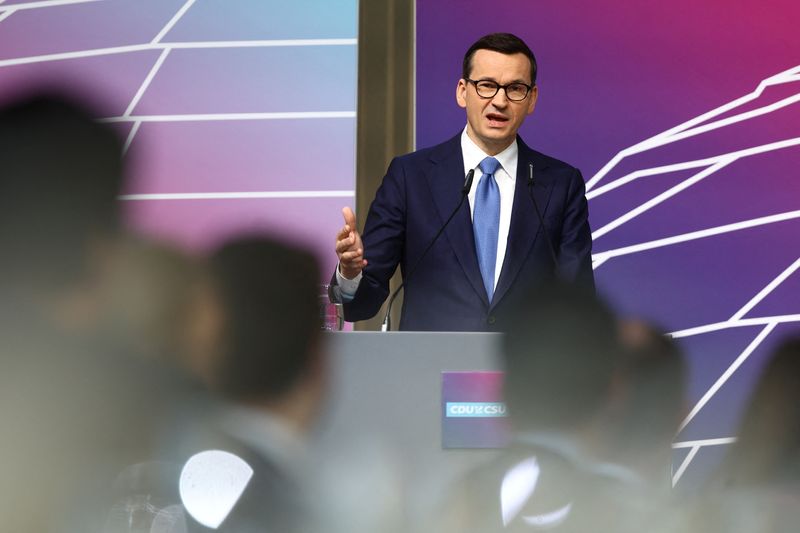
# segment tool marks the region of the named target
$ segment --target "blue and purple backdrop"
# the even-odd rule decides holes
[[[579,167],[586,178],[594,242],[593,262],[599,289],[623,314],[647,317],[680,339],[691,366],[690,409],[675,444],[675,482],[692,486],[715,466],[736,431],[737,418],[764,361],[779,338],[797,329],[800,319],[800,41],[797,31],[800,6],[795,0],[777,0],[766,5],[755,0],[676,0],[669,2],[606,2],[535,0],[509,0],[501,4],[480,0],[417,0],[416,146],[433,145],[455,135],[465,124],[464,112],[454,104],[463,53],[479,36],[500,30],[515,33],[527,41],[538,58],[540,95],[536,110],[520,131],[528,145]]]
[[[131,165],[131,181],[123,199],[131,225],[139,231],[195,249],[205,250],[240,232],[266,231],[301,242],[316,251],[326,272],[333,269],[332,239],[341,222],[341,206],[354,204],[357,54],[357,0],[295,0],[288,2],[257,0],[0,0],[0,100],[44,84],[67,89],[104,108],[107,120],[118,125],[126,140],[126,153]]]
[[[737,417],[767,355],[777,341],[800,323],[800,44],[795,27],[800,14],[797,1],[722,0],[620,3],[508,0],[501,5],[483,0],[418,0],[417,9],[416,145],[434,145],[461,130],[465,117],[453,100],[463,52],[478,36],[495,31],[512,31],[530,43],[540,62],[540,101],[521,133],[533,147],[579,166],[586,177],[594,238],[594,261],[599,288],[622,313],[649,317],[680,338],[691,363],[690,410],[676,444],[675,481],[684,484],[703,478],[734,436]],[[125,135],[132,180],[124,198],[131,224],[140,231],[204,250],[241,231],[264,230],[298,239],[317,251],[327,272],[334,266],[329,242],[340,223],[340,206],[353,203],[356,105],[357,0],[299,0],[0,0],[0,100],[42,84],[65,86],[103,105],[107,116]]]

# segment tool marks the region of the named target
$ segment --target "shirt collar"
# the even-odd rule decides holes
[[[478,165],[484,158],[489,157],[486,153],[477,146],[467,133],[467,128],[465,127],[461,136],[461,146],[465,169],[465,173],[472,169],[477,169]],[[516,138],[510,145],[501,152],[494,156],[499,162],[502,168],[511,179],[515,181],[516,175],[516,170],[519,150]]]

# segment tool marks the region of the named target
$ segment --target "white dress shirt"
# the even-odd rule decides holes
[[[496,288],[505,258],[513,204],[518,158],[518,146],[515,139],[506,149],[494,156],[499,161],[500,166],[495,173],[495,177],[500,193],[500,210],[499,229],[494,284]],[[469,136],[465,127],[461,136],[461,147],[464,165],[464,176],[471,169],[476,169],[472,187],[468,195],[471,218],[473,212],[477,187],[482,174],[478,166],[483,159],[489,156],[479,148]],[[343,277],[337,265],[336,278],[344,301],[350,301],[354,296],[362,277],[361,273],[351,280]]]

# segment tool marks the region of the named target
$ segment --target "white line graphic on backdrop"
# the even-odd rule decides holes
[[[141,122],[134,122],[134,123],[127,137],[122,151],[123,155],[127,153],[133,140],[139,129],[141,125]]]
[[[357,45],[357,39],[353,38],[339,38],[337,39],[290,39],[274,40],[218,41],[186,42],[167,42],[161,44],[176,49],[228,48],[265,47],[291,47],[314,46],[353,46]]]
[[[680,433],[688,424],[733,374],[747,359],[775,328],[780,323],[772,321],[768,323],[760,333],[736,359],[707,391],[690,412],[678,428]],[[760,291],[731,317],[730,322],[740,321],[744,315],[751,310],[793,273],[800,269],[800,258],[798,258]]]
[[[44,0],[44,1],[24,3],[5,6],[0,6],[0,11],[9,10],[26,10],[60,6],[78,4],[98,2],[103,0]]]
[[[691,448],[685,458],[672,476],[672,486],[675,487],[683,476],[690,464],[701,448],[708,446],[721,446],[727,444],[732,444],[736,441],[736,437],[724,437],[720,439],[690,440],[682,442],[676,442],[671,445],[673,450],[684,448]]]
[[[154,38],[151,42],[151,44],[158,44],[168,32],[172,29],[191,7],[195,2],[195,0],[188,0],[184,4],[173,17],[162,29]]]
[[[587,182],[587,199],[595,198],[641,177],[649,176],[711,165],[707,168],[624,214],[592,233],[593,240],[599,238],[721,169],[740,158],[799,145],[800,138],[793,138],[699,160],[684,162],[636,171],[611,182],[595,190],[591,190],[595,184],[625,157],[680,140],[775,111],[800,101],[800,93],[769,105],[700,126],[703,122],[727,112],[759,97],[768,86],[792,82],[800,80],[800,65],[762,81],[754,92],[621,151]],[[593,269],[597,269],[611,258],[619,254],[601,252],[593,256]],[[660,241],[662,246],[679,242],[668,238],[641,245],[635,245],[625,248],[632,249],[639,246],[643,249],[651,249],[657,247],[652,244]],[[714,230],[701,230],[712,234]],[[694,232],[696,237],[703,234],[699,232]]]
[[[356,194],[354,190],[330,190],[326,191],[273,191],[251,192],[213,192],[191,193],[170,193],[136,194],[122,195],[118,197],[121,200],[129,201],[142,200],[195,200],[218,199],[254,199],[267,198],[271,199],[288,198],[331,198],[352,197]]]
[[[731,444],[738,440],[734,437],[729,437],[725,438],[709,439],[679,442],[671,444],[673,449],[692,448],[673,475],[672,482],[673,489],[682,477],[688,467],[701,448],[709,446],[715,446]]]
[[[659,142],[647,148],[648,149],[668,144],[704,133],[773,112],[793,104],[800,101],[800,95],[794,95],[769,105],[713,122],[663,138],[659,139]],[[794,78],[784,83],[792,82],[796,80]]]
[[[689,465],[700,450],[702,446],[693,446],[688,454],[674,474],[672,479],[672,483],[673,489],[685,472]]]
[[[714,165],[696,174],[635,208],[592,233],[592,239],[594,240],[600,237],[672,197],[731,163],[736,159],[725,158]]]
[[[719,155],[709,158],[638,170],[590,191],[586,195],[587,199],[591,200],[639,178],[656,175],[709,166],[729,158],[738,159],[781,149],[800,145],[800,137],[788,139]]]
[[[274,120],[285,119],[356,118],[356,111],[325,111],[323,112],[275,112],[253,113],[221,113],[199,114],[155,115],[139,115],[112,117],[101,119],[101,122],[117,123],[122,122],[176,122],[199,121],[242,120]]]
[[[800,258],[799,258],[788,267],[779,275],[755,296],[744,306],[736,313],[731,318],[732,321],[739,320],[759,303],[784,281],[800,268]]]
[[[756,317],[737,320],[729,320],[685,329],[669,333],[668,335],[673,338],[683,338],[732,328],[758,326],[773,323],[779,324],[800,322],[800,314],[790,314],[788,315],[780,315],[761,317]]]
[[[269,40],[247,41],[213,41],[153,43],[119,46],[68,52],[63,52],[0,60],[0,67],[12,66],[16,65],[94,57],[152,50],[175,49],[207,49],[230,48],[269,47],[316,46],[357,46],[358,39],[301,39],[299,40]]]
[[[160,68],[163,64],[170,51],[169,49],[165,49],[161,54],[134,96],[123,115],[124,117],[129,117],[151,83]]]
[[[800,268],[800,257],[769,283],[741,308],[725,323],[720,323],[716,329],[721,329],[766,323],[764,328],[705,393],[682,422],[678,429],[680,433],[713,397],[720,389],[779,324],[790,322],[800,322],[800,315],[788,315],[777,317],[746,319],[742,318],[781,284]],[[673,477],[673,486],[678,482],[699,451],[701,445],[695,445],[678,469]],[[714,325],[709,325],[673,333],[670,336],[677,338],[709,332]]]
[[[132,99],[123,115],[125,117],[129,117],[151,83],[163,64],[171,50],[170,48],[165,48],[162,52]],[[151,42],[151,44],[157,44],[163,37],[180,19],[189,9],[195,0],[188,0],[182,7],[162,29]],[[131,145],[141,125],[141,121],[135,121],[131,130],[126,140],[123,150],[123,154],[127,152]]]
[[[800,65],[761,81],[755,91],[621,151],[598,172],[587,184],[587,200],[598,197],[642,177],[650,176],[696,168],[706,168],[664,192],[627,212],[593,232],[593,239],[597,239],[626,223],[735,161],[741,158],[792,147],[800,146],[800,138],[792,138],[698,160],[682,162],[635,171],[595,189],[591,190],[594,185],[625,157],[689,137],[697,135],[738,122],[773,112],[800,101],[800,93],[765,106],[706,124],[704,122],[736,108],[761,96],[764,90],[770,86],[800,81]],[[621,249],[599,252],[593,255],[593,268],[597,269],[613,257],[673,244],[689,240],[747,228],[753,225],[745,222],[688,233],[685,237],[676,236],[628,246]],[[771,223],[786,220],[780,215],[758,219],[758,223]]]
[[[737,117],[730,117],[717,122],[714,128],[707,128],[712,124],[692,130],[693,127],[725,113],[760,97],[767,87],[797,81],[800,77],[800,65],[761,81],[755,91],[692,119],[623,150],[618,153],[599,171],[587,182],[586,187],[587,191],[591,190],[607,173],[626,157],[694,135],[733,123],[729,121]],[[750,119],[749,113],[758,113],[751,116],[758,116],[760,108],[741,115],[747,115]],[[777,103],[767,107],[771,108],[769,112],[778,109],[774,107]],[[786,103],[787,98],[781,108],[793,102]],[[739,120],[746,120],[739,115]]]
[[[170,51],[169,49],[165,49],[161,54],[134,96],[123,115],[129,117],[151,83],[158,71],[161,67]],[[131,144],[141,125],[141,121],[135,121],[125,143],[123,154],[127,152]]]
[[[677,235],[597,253],[591,256],[596,267],[609,259],[686,242],[760,226],[800,218],[800,210],[796,210],[752,219]]]
[[[716,393],[730,378],[733,374],[749,357],[775,328],[778,324],[773,322],[768,324],[716,381],[706,392],[682,422],[679,427],[679,432],[683,430]]]
[[[673,449],[691,448],[697,446],[703,447],[707,446],[726,445],[736,442],[737,438],[735,437],[724,437],[726,438],[707,439],[677,442],[672,444]]]

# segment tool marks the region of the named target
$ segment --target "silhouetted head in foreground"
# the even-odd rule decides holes
[[[103,307],[98,289],[101,269],[108,263],[119,234],[118,199],[123,172],[121,141],[111,128],[95,121],[94,113],[62,96],[39,95],[0,108],[0,286],[4,295],[0,302],[0,419],[5,433],[0,442],[0,522],[10,531],[99,531],[116,500],[111,491],[115,477],[132,465],[152,460],[157,456],[164,427],[168,427],[179,402],[194,394],[191,385],[146,359],[123,356],[118,342],[101,342]]]
[[[200,450],[223,450],[244,463],[253,475],[221,516],[225,520],[219,531],[280,531],[289,533],[303,531],[311,520],[310,503],[306,498],[306,470],[309,466],[308,435],[318,418],[327,390],[327,364],[321,344],[321,318],[318,297],[320,271],[315,259],[307,252],[265,237],[243,237],[225,244],[209,257],[205,282],[198,285],[190,326],[186,364],[209,387],[227,400],[217,409],[211,410],[191,447]],[[197,467],[197,477],[224,470],[234,477],[235,468],[223,461],[218,468]],[[204,495],[198,500],[204,505],[209,495]],[[217,487],[211,486],[211,495],[218,494]]]
[[[230,242],[214,253],[210,260],[211,279],[221,310],[221,324],[217,353],[210,365],[212,386],[234,401],[262,405],[282,405],[300,389],[318,394],[324,368],[321,346],[321,320],[318,299],[320,272],[316,259],[309,253],[268,238],[254,237]]]
[[[0,109],[0,160],[2,164],[0,183],[0,252],[3,256],[0,272],[4,284],[24,283],[46,288],[72,283],[85,274],[88,259],[93,243],[117,232],[119,225],[117,196],[122,184],[122,142],[112,127],[97,122],[93,112],[66,98],[52,95],[37,95]]]
[[[636,320],[623,320],[620,325],[620,333],[625,355],[621,376],[622,399],[611,424],[614,433],[608,444],[609,454],[614,461],[627,465],[658,487],[668,490],[671,486],[672,443],[682,419],[686,414],[686,363],[676,342],[661,331],[644,322]]]
[[[606,405],[621,356],[614,314],[592,293],[576,286],[552,284],[531,291],[518,307],[505,339],[504,350],[506,372],[505,395],[513,427],[517,430],[570,430],[589,421]]]

